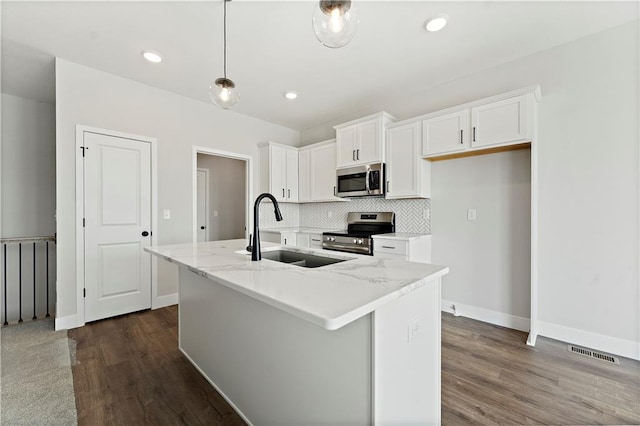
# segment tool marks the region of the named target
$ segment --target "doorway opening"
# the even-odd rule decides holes
[[[240,154],[215,150],[203,147],[194,147],[193,158],[193,218],[192,222],[193,236],[193,242],[213,241],[248,238],[249,206],[252,195],[251,186],[251,157]]]

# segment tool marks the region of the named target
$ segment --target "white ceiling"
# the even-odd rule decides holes
[[[385,100],[396,100],[408,91],[424,90],[444,82],[634,20],[638,19],[638,2],[496,2],[358,1],[360,24],[354,40],[342,49],[327,49],[316,40],[311,28],[312,2],[234,0],[228,4],[228,77],[235,81],[241,97],[235,111],[295,129],[302,130],[369,110],[368,105],[384,105]],[[50,102],[54,101],[53,56],[60,57],[209,103],[208,84],[222,75],[222,1],[148,1],[2,2],[2,92]],[[450,17],[449,25],[440,33],[428,33],[422,28],[426,17],[446,12]],[[153,65],[143,60],[140,53],[144,48],[158,51],[166,58],[160,65]],[[284,100],[283,92],[295,89],[301,96],[295,101]]]

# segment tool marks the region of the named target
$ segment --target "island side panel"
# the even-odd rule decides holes
[[[381,425],[404,424],[421,424],[425,425],[440,424],[441,416],[441,320],[440,308],[441,286],[440,277],[426,282],[423,286],[376,310],[373,316],[374,356],[374,423]]]
[[[180,267],[179,343],[181,349],[205,376],[234,406],[246,420],[253,424],[370,424],[372,413],[371,393],[372,381],[372,365],[371,314],[335,331],[329,331],[253,299],[212,280]]]

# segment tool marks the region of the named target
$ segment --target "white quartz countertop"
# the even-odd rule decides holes
[[[285,250],[296,251],[350,260],[317,268],[306,268],[265,259],[254,263],[244,250],[247,244],[246,240],[229,240],[223,241],[149,247],[144,249],[159,257],[256,299],[329,330],[335,330],[424,285],[430,280],[445,275],[449,271],[448,267],[319,250],[286,246]],[[282,247],[272,243],[262,242],[263,252]]]
[[[386,234],[375,234],[371,237],[374,239],[382,239],[403,240],[409,240],[426,237],[430,237],[430,234],[416,233],[388,233]]]
[[[320,234],[324,232],[340,232],[345,230],[343,229],[316,228],[310,227],[287,227],[283,228],[261,228],[259,232],[271,232],[278,233],[287,232],[310,233]]]

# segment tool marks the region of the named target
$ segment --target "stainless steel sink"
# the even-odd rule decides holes
[[[294,251],[285,250],[279,249],[281,250],[262,251],[262,258],[298,266],[309,268],[315,268],[337,263],[345,261],[350,259],[344,259],[329,257]]]

